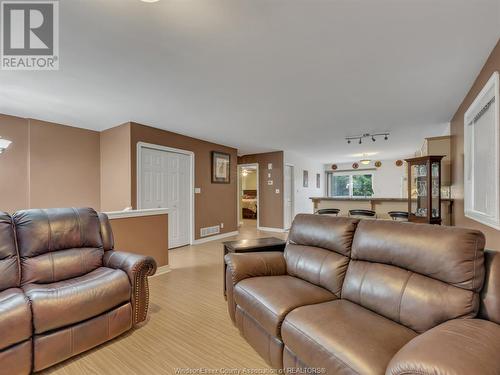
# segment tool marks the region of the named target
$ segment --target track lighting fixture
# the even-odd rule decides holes
[[[371,142],[376,142],[378,136],[383,136],[386,141],[388,140],[390,133],[372,133],[374,134],[368,133],[364,133],[364,134],[356,136],[352,136],[348,137],[345,138],[348,144],[351,144],[351,141],[356,140],[358,140],[358,144],[362,144],[363,139],[365,138],[369,138],[373,141]]]

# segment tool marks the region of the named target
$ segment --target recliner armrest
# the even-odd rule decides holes
[[[237,284],[238,282],[247,278],[262,276],[276,276],[286,274],[286,264],[283,252],[256,252],[252,253],[230,253],[225,256],[225,261],[228,267],[228,271],[230,272],[233,285]]]
[[[148,276],[153,276],[157,268],[156,261],[151,257],[125,252],[112,250],[104,252],[103,265],[108,268],[119,269],[125,272],[128,276],[132,286],[133,325],[138,324],[146,319],[149,303],[149,297]]]
[[[456,319],[444,323],[418,336],[406,344],[392,359],[386,371],[386,375],[422,375],[449,374],[466,375],[471,374],[496,375],[500,373],[500,325],[486,320],[476,319]]]

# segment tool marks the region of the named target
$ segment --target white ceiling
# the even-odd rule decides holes
[[[415,150],[425,136],[441,135],[500,36],[500,0],[164,0],[151,4],[133,0],[65,0],[60,2],[60,72],[22,72],[0,71],[0,112],[99,130],[105,129],[130,120],[236,147],[242,154],[275,150],[288,150],[325,162],[355,160],[352,154],[377,151],[380,159],[404,156]],[[344,136],[391,130],[391,140],[361,145],[344,143]]]

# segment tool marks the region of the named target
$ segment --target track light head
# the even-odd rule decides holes
[[[362,144],[362,138],[359,139],[359,144]]]
[[[373,135],[372,138],[371,138],[374,143],[376,140],[376,139]]]
[[[350,144],[351,142],[350,138],[349,140],[348,138],[347,143]]]
[[[387,134],[384,136],[384,140],[388,141],[386,140],[388,140],[388,136]]]

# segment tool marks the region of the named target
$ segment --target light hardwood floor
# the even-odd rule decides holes
[[[274,236],[286,239],[286,234],[257,231],[252,221],[245,221],[238,236],[173,250],[169,253],[171,272],[150,278],[151,300],[149,319],[146,324],[110,342],[47,370],[43,374],[176,374],[176,369],[189,368],[205,368],[210,369],[233,368],[268,369],[267,365],[241,337],[228,316],[226,303],[222,293],[223,251],[222,242],[226,240]]]

